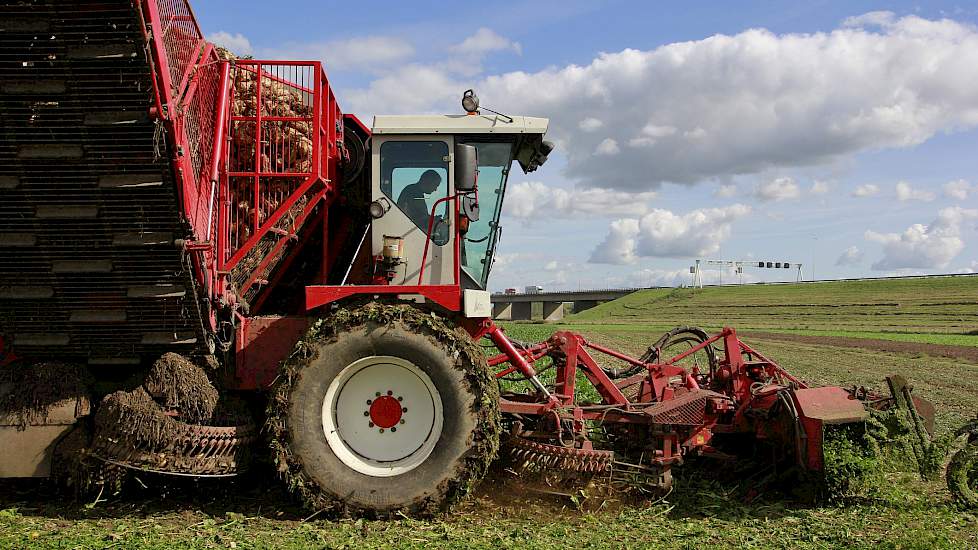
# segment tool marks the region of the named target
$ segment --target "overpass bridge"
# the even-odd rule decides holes
[[[538,303],[542,304],[543,319],[554,321],[562,319],[564,312],[564,303],[573,303],[573,312],[583,311],[604,302],[613,300],[644,288],[615,288],[613,289],[600,289],[511,294],[497,293],[490,296],[493,307],[493,318],[499,320],[528,320],[532,319],[533,304]]]

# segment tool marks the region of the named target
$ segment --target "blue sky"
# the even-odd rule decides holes
[[[503,222],[504,232],[490,284],[493,289],[534,284],[554,288],[688,283],[688,267],[694,259],[799,261],[818,278],[978,271],[978,4],[958,2],[599,2],[555,1],[472,3],[341,3],[284,1],[195,2],[194,7],[205,34],[241,53],[266,58],[323,58],[342,107],[368,121],[374,113],[457,112],[461,91],[474,86],[486,106],[518,114],[548,117],[558,148],[546,166],[528,176],[513,170]],[[747,269],[747,281],[794,279],[795,272]]]

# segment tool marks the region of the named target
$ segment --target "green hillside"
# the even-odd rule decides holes
[[[743,330],[876,338],[945,344],[978,345],[978,277],[934,277],[919,279],[852,281],[777,285],[736,285],[698,289],[660,289],[641,291],[568,317],[563,321],[568,324],[621,324],[646,327],[669,327],[685,323],[714,329],[727,325]]]

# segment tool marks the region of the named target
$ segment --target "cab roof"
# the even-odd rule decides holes
[[[550,120],[545,118],[518,116],[508,117],[491,114],[462,115],[382,115],[374,117],[372,133],[377,134],[430,134],[434,133],[455,134],[475,133],[480,134],[545,134]]]

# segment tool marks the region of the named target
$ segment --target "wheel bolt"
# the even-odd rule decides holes
[[[405,407],[403,407],[402,410],[403,413],[405,413],[409,410]]]
[[[375,392],[375,396],[377,397],[381,396],[381,393],[379,392]]]
[[[366,400],[367,405],[371,405],[372,404],[372,400],[368,399],[369,400]]]
[[[365,417],[369,417],[370,414],[369,411],[364,411],[364,415]]]
[[[392,432],[396,432],[397,428],[395,427],[391,427],[390,430]]]
[[[384,433],[385,429],[384,431],[384,428],[380,428],[379,431],[380,433]]]
[[[368,425],[370,428],[374,427],[374,423],[372,421],[368,423]]]
[[[403,419],[402,419],[398,422],[403,425],[404,423],[405,425],[405,420]]]
[[[403,401],[403,397],[402,396],[398,396],[397,399],[399,401]]]
[[[393,395],[393,393],[390,389],[389,391],[388,389],[387,394],[389,396]]]

